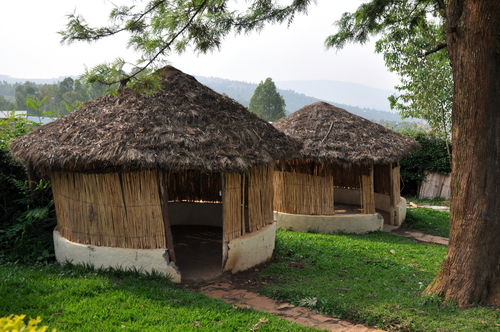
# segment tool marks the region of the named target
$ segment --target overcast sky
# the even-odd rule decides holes
[[[333,22],[339,19],[343,12],[353,11],[361,4],[363,0],[318,0],[318,5],[311,5],[308,16],[299,16],[289,28],[285,26],[268,26],[263,32],[245,36],[229,37],[223,42],[222,49],[207,55],[184,54],[180,56],[174,55],[170,59],[172,65],[185,72],[193,75],[210,76],[255,83],[270,77],[275,81],[298,80],[328,80],[353,82],[391,91],[398,82],[397,76],[386,69],[381,55],[374,53],[373,42],[365,45],[349,45],[339,51],[325,49],[324,41],[327,36],[335,32]],[[111,1],[101,0],[21,0],[13,1],[1,0],[0,5],[2,16],[0,23],[0,74],[18,78],[50,78],[62,76],[79,75],[84,72],[85,66],[91,67],[99,63],[112,61],[117,57],[121,57],[128,61],[135,61],[139,56],[126,49],[126,37],[114,37],[92,44],[80,43],[69,46],[60,44],[60,36],[57,31],[64,30],[68,14],[75,12],[83,15],[91,25],[105,23],[107,15],[112,7]],[[112,3],[124,4],[133,2],[124,0],[116,0]]]

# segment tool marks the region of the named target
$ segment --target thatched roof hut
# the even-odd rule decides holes
[[[366,119],[351,113],[343,109],[324,102],[317,102],[304,107],[292,114],[273,123],[276,128],[290,136],[300,140],[304,145],[299,154],[301,159],[314,160],[321,163],[334,163],[347,165],[358,164],[387,164],[396,162],[412,151],[420,148],[419,143],[414,140]]]
[[[405,155],[421,147],[419,143],[414,140],[326,102],[316,102],[301,109],[292,114],[273,123],[276,128],[290,136],[301,141],[304,145],[298,157],[281,164],[280,169],[284,171],[277,174],[278,189],[275,198],[275,209],[282,212],[312,214],[334,214],[334,187],[355,188],[361,190],[361,202],[364,213],[375,213],[374,192],[378,192],[399,197],[399,172],[398,161]],[[288,193],[286,198],[281,196],[279,187],[285,185],[287,181],[295,182],[300,181],[301,185],[294,187],[298,193],[291,195],[291,188],[280,188]],[[322,181],[322,185],[312,185],[313,181]],[[317,189],[304,188],[309,183]],[[304,198],[311,193],[312,198]],[[290,197],[296,197],[296,203]],[[288,181],[282,177],[290,177]],[[317,202],[318,197],[323,197]],[[318,187],[322,188],[320,193]]]
[[[175,172],[188,169],[216,172],[246,172],[254,167],[271,163],[277,158],[297,150],[299,145],[250,112],[245,107],[197,82],[195,78],[169,66],[163,69],[162,90],[150,96],[138,95],[127,89],[117,97],[108,95],[86,103],[73,113],[38,128],[34,131],[12,142],[11,149],[16,156],[27,164],[45,172],[52,171],[107,172],[112,171],[123,172],[162,168]]]
[[[13,154],[30,167],[51,177],[58,220],[57,229],[64,238],[81,244],[140,249],[168,248],[171,260],[175,262],[167,202],[180,201],[223,202],[222,224],[225,244],[238,237],[272,223],[272,197],[272,166],[275,160],[296,152],[301,144],[286,136],[233,100],[197,82],[195,78],[169,66],[160,70],[162,89],[150,95],[139,95],[127,88],[117,96],[108,95],[86,103],[76,111],[62,118],[37,128],[32,132],[13,141],[10,146]]]

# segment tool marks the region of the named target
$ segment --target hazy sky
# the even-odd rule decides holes
[[[268,26],[263,32],[245,36],[229,37],[223,42],[221,51],[216,51],[210,54],[198,56],[190,52],[170,57],[171,64],[184,72],[194,75],[211,76],[235,80],[257,83],[270,77],[275,81],[296,80],[331,80],[357,83],[388,90],[398,84],[397,76],[386,69],[381,55],[374,53],[373,42],[365,45],[349,45],[339,51],[324,49],[324,39],[335,31],[332,23],[340,18],[342,12],[353,11],[361,4],[363,0],[318,0],[317,5],[311,5],[308,16],[298,16],[289,28],[285,26]],[[91,25],[106,23],[106,17],[112,7],[111,3],[129,4],[133,1],[117,0],[113,1],[99,0],[29,0],[13,1],[1,0],[0,7],[2,18],[0,22],[0,74],[21,78],[48,78],[81,74],[86,66],[91,67],[99,63],[112,61],[117,57],[121,57],[128,61],[135,61],[139,56],[126,49],[126,36],[107,39],[93,44],[79,43],[68,46],[60,44],[60,36],[57,31],[64,30],[67,19],[66,15],[75,12],[82,14]]]

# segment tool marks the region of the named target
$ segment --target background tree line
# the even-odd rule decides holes
[[[61,82],[50,84],[37,84],[33,82],[27,81],[23,83],[16,83],[12,84],[5,81],[0,82],[0,110],[27,110],[29,115],[37,116],[50,115],[59,117],[68,114],[86,101],[101,97],[106,91],[107,87],[99,83],[87,84],[83,84],[80,80],[67,77]]]

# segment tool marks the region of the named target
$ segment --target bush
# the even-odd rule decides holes
[[[27,264],[47,260],[53,260],[54,254],[52,232],[56,222],[50,182],[42,179],[30,180],[25,167],[18,161],[13,158],[8,149],[8,143],[16,137],[28,133],[36,124],[26,120],[14,118],[0,121],[0,213],[1,217],[0,222],[0,261],[13,261]]]
[[[402,196],[417,196],[419,186],[420,186],[425,178],[426,172],[435,172],[443,174],[447,174],[451,172],[451,165],[446,145],[447,143],[445,139],[428,133],[415,131],[403,131],[402,133],[418,141],[421,145],[421,149],[413,152],[400,160],[401,171],[401,179],[403,183],[402,192]]]
[[[37,326],[42,320],[40,316],[35,319],[30,318],[26,324],[25,319],[26,315],[11,315],[6,317],[0,317],[0,332],[8,332],[6,331],[19,332],[23,331],[30,332],[44,332],[48,330],[48,326],[37,327]],[[52,332],[56,332],[56,329],[53,329]]]

